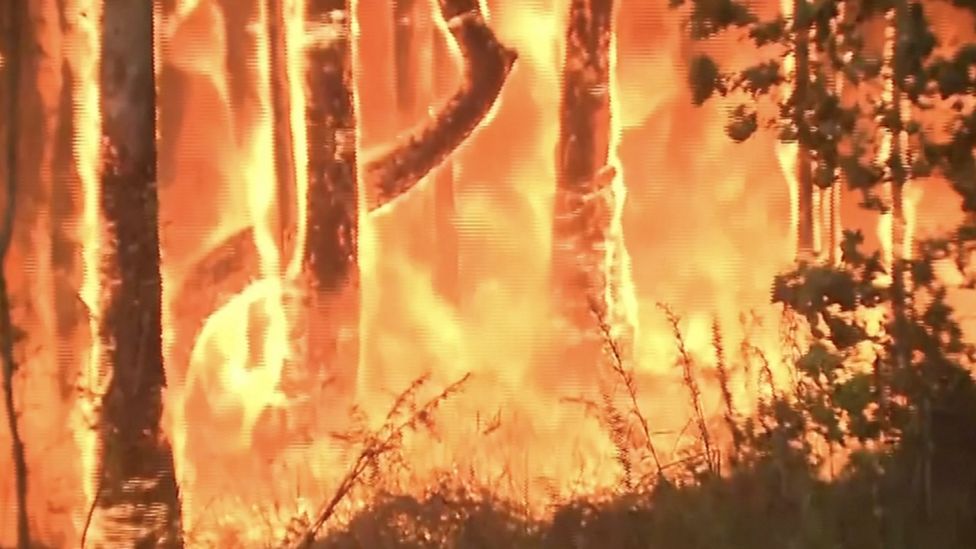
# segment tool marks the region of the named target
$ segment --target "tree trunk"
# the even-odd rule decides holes
[[[100,333],[106,369],[112,376],[101,406],[100,433],[101,468],[97,494],[98,542],[107,546],[130,547],[181,547],[179,501],[171,449],[160,427],[165,381],[161,344],[161,287],[156,176],[153,3],[124,0],[105,0],[103,7],[100,81],[103,147],[100,203],[107,236],[103,253],[104,283]]]
[[[273,121],[274,163],[278,196],[277,225],[279,229],[278,237],[279,247],[284,250],[289,242],[294,221],[296,183],[294,146],[291,121],[291,85],[288,62],[288,40],[284,7],[284,0],[267,0],[268,35],[270,64],[270,78]]]
[[[21,135],[19,124],[19,98],[23,49],[21,38],[22,30],[29,25],[25,5],[18,2],[8,2],[0,6],[0,77],[4,79],[0,83],[0,142],[3,157],[1,178],[3,183],[0,206],[0,352],[2,361],[3,397],[3,412],[6,417],[14,475],[17,516],[16,521],[16,536],[18,549],[28,549],[31,545],[28,514],[27,469],[24,443],[20,431],[19,413],[16,408],[13,383],[16,368],[14,352],[15,338],[11,315],[11,306],[7,278],[7,258],[11,243],[18,190],[17,181],[20,176],[18,151]]]
[[[417,2],[413,0],[394,0],[394,46],[396,102],[401,125],[407,127],[415,122],[418,117],[423,116],[423,102],[418,96],[421,72],[418,68],[419,41],[423,38],[419,35],[418,20],[420,16]]]
[[[611,275],[608,268],[608,250],[615,197],[610,186],[616,173],[608,164],[610,148],[610,50],[613,8],[613,0],[572,0],[569,13],[560,108],[560,131],[557,153],[557,183],[554,208],[552,264],[557,301],[563,308],[562,313],[572,326],[575,342],[567,347],[566,352],[576,363],[599,364],[602,346],[601,334],[593,320],[594,313],[606,322],[611,308],[607,291]]]
[[[795,35],[795,77],[793,94],[794,104],[794,125],[798,134],[798,147],[796,169],[796,176],[798,187],[798,197],[797,256],[798,260],[810,260],[816,255],[814,229],[815,225],[813,200],[814,196],[814,186],[812,168],[812,155],[805,138],[808,126],[805,120],[805,113],[808,106],[808,89],[810,85],[810,48],[807,28],[798,28]],[[805,10],[806,0],[794,0],[793,11],[794,18]]]
[[[308,392],[308,369],[315,376],[331,376],[339,396],[351,398],[358,366],[359,269],[357,248],[359,211],[356,156],[357,131],[352,75],[351,24],[352,15],[348,0],[312,0],[306,6],[306,21],[314,22],[316,39],[307,48],[306,90],[306,120],[308,167],[304,247],[300,250],[306,303],[303,331],[305,350],[302,362],[287,370],[293,376],[289,381],[298,393]],[[319,366],[328,364],[331,372],[321,372]]]

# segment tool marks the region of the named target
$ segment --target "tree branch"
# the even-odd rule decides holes
[[[517,57],[516,52],[503,46],[489,27],[475,2],[463,0],[441,0],[441,12],[466,62],[463,81],[460,88],[432,119],[426,121],[402,140],[391,150],[364,166],[364,180],[369,210],[374,210],[391,202],[411,189],[428,173],[446,159],[477,127],[494,105]]]
[[[518,55],[500,43],[480,13],[477,0],[441,0],[441,12],[466,61],[465,76],[460,88],[439,112],[386,153],[366,164],[363,175],[371,210],[386,204],[407,192],[440,163],[469,136],[492,108]],[[257,273],[259,257],[254,241],[253,229],[247,228],[227,239],[197,265],[182,285],[174,306],[174,312],[184,326],[183,332],[189,339],[176,350],[178,362],[181,355],[190,356],[188,348],[208,316],[245,287]],[[287,260],[291,253],[302,253],[297,250],[283,250]],[[310,250],[318,255],[322,250]]]

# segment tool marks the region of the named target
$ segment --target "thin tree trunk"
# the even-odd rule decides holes
[[[288,62],[288,47],[284,0],[267,0],[268,35],[270,59],[270,78],[273,121],[274,162],[278,195],[277,225],[279,230],[279,246],[284,249],[291,236],[296,206],[295,154],[291,121],[291,86]]]
[[[418,96],[417,89],[420,83],[418,40],[418,6],[416,0],[394,0],[394,56],[396,99],[398,113],[402,125],[413,124],[416,118],[423,115],[423,103]]]
[[[306,215],[307,233],[303,256],[303,262],[317,291],[336,291],[348,282],[358,283],[357,251],[356,126],[352,82],[350,28],[351,16],[347,0],[311,0],[307,5],[306,20],[322,25],[319,41],[309,46],[306,83],[309,94],[306,107],[309,163],[308,208]]]
[[[459,270],[459,254],[456,218],[457,214],[455,193],[454,164],[449,157],[434,172],[434,199],[435,248],[434,285],[450,303],[458,304],[460,288],[458,284]],[[450,82],[441,75],[449,69],[451,61],[443,35],[437,27],[431,29],[433,46],[432,50],[433,60],[433,91],[438,96],[449,91]]]
[[[103,287],[100,335],[111,380],[102,402],[100,424],[101,469],[96,500],[100,522],[97,528],[101,544],[120,547],[182,547],[179,514],[180,510],[171,449],[160,427],[165,381],[161,344],[161,291],[155,139],[155,96],[153,54],[153,3],[124,0],[106,0],[103,6],[100,84],[104,157],[101,172],[101,209],[107,226],[103,265],[107,282]]]
[[[430,98],[422,98],[420,91],[429,91],[431,95],[439,95],[448,91],[439,73],[448,70],[450,61],[440,30],[422,17],[416,0],[394,0],[394,34],[397,104],[402,127],[406,127],[426,117],[426,108]],[[434,234],[432,247],[434,288],[452,303],[456,302],[458,261],[455,216],[453,166],[449,157],[427,176],[433,179],[432,213]],[[427,45],[430,50],[432,71],[421,71],[419,65],[423,62],[419,54]],[[428,82],[423,81],[425,76],[429,78]]]
[[[796,168],[797,172],[798,196],[797,259],[810,260],[816,252],[814,230],[815,223],[813,202],[814,186],[812,168],[812,154],[804,139],[807,128],[805,113],[808,101],[807,97],[810,84],[810,55],[809,36],[806,28],[797,28],[795,36],[795,75],[793,95],[794,103],[794,113],[793,122],[799,136]],[[807,0],[794,0],[793,11],[794,18],[804,11]]]
[[[606,321],[611,305],[606,297],[611,274],[607,270],[607,254],[614,197],[610,188],[615,172],[608,164],[610,147],[610,50],[613,8],[613,0],[572,0],[569,13],[560,108],[560,133],[557,152],[557,179],[553,227],[553,272],[558,303],[564,308],[563,312],[581,339],[566,349],[581,362],[597,364],[603,343],[593,338],[599,335],[592,320],[593,312]]]
[[[4,411],[10,438],[15,484],[17,512],[16,528],[18,549],[28,549],[31,545],[28,514],[27,468],[24,443],[19,430],[19,415],[15,403],[13,382],[16,369],[14,352],[15,338],[11,315],[6,272],[7,265],[6,261],[12,238],[14,217],[16,210],[18,167],[18,146],[20,137],[18,95],[21,88],[20,84],[22,53],[21,32],[28,24],[25,6],[19,2],[8,2],[0,7],[0,54],[2,61],[0,68],[0,107],[3,113],[0,123],[0,137],[2,141],[4,170],[1,176],[4,184],[0,216],[0,350],[2,362]]]

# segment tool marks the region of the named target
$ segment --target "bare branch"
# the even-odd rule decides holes
[[[625,369],[623,355],[600,308],[595,301],[591,299],[591,311],[595,317],[610,359],[609,363],[612,370],[623,382],[631,403],[631,408],[630,412],[639,422],[645,438],[647,448],[652,457],[659,477],[663,474],[662,464],[654,444],[648,422],[639,405],[637,388],[632,371]]]
[[[508,75],[517,57],[516,53],[500,43],[480,12],[477,3],[460,0],[441,0],[441,12],[466,62],[463,83],[456,93],[432,119],[425,122],[388,152],[366,164],[364,174],[367,202],[370,210],[382,207],[413,188],[425,175],[445,160],[476,128],[495,104]]]
[[[397,452],[401,447],[401,438],[404,432],[426,425],[430,417],[442,403],[461,391],[472,375],[468,372],[460,379],[447,386],[443,391],[422,405],[413,409],[413,404],[417,392],[428,378],[424,376],[416,380],[397,397],[390,409],[382,426],[376,431],[367,435],[362,449],[330,499],[322,506],[315,519],[296,540],[285,540],[281,545],[282,549],[310,547],[316,535],[335,512],[339,504],[360,482],[364,474],[382,457],[388,454]],[[412,409],[412,413],[402,422],[396,422],[397,418],[403,416],[404,407]]]
[[[713,457],[712,444],[703,408],[700,388],[693,372],[694,362],[686,346],[684,338],[679,326],[680,319],[667,304],[657,304],[665,314],[675,338],[679,355],[678,360],[682,368],[684,382],[688,390],[699,433],[705,448],[705,452],[709,469],[713,472],[717,471]]]

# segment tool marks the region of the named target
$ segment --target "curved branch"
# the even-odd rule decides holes
[[[468,0],[441,0],[441,12],[466,62],[464,78],[460,88],[432,119],[422,124],[381,157],[368,162],[364,167],[364,185],[369,209],[374,210],[387,204],[409,191],[428,173],[445,160],[478,126],[494,105],[517,57],[517,53],[501,44],[486,22],[476,3]]]
[[[363,173],[367,202],[371,210],[387,204],[410,190],[429,172],[435,168],[474,131],[494,105],[517,57],[516,53],[502,45],[488,26],[475,0],[441,0],[441,13],[466,61],[464,79],[459,89],[440,111],[381,157],[366,163]],[[242,291],[258,272],[259,258],[251,229],[246,229],[231,236],[199,263],[181,286],[173,308],[174,316],[180,319],[174,358],[177,364],[186,364],[193,341],[208,317],[231,297]]]
[[[180,366],[173,373],[181,374],[189,361],[196,338],[208,318],[236,295],[243,291],[260,272],[260,256],[255,244],[253,228],[247,228],[232,235],[197,264],[180,285],[172,309],[173,316],[179,320],[175,325],[174,347],[171,352],[174,364]]]

